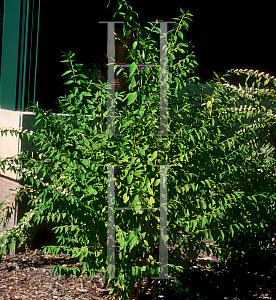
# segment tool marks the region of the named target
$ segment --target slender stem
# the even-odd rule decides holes
[[[179,29],[180,22],[181,24],[183,19],[184,19],[185,15],[186,14],[183,14],[179,23],[178,22],[179,26],[178,24],[177,29],[174,35],[176,36]]]
[[[135,286],[131,286],[130,284],[129,289],[129,300],[132,300],[132,295],[134,287]],[[130,271],[132,268],[132,263],[130,260]]]
[[[134,150],[135,148],[135,137],[136,131],[135,129],[134,136]],[[134,155],[134,152],[133,153]]]
[[[139,300],[141,294],[142,284],[142,278],[139,278],[138,280],[137,291],[137,295],[136,300]],[[142,267],[145,263],[145,252],[143,252]]]
[[[74,78],[75,82],[76,83],[77,83],[76,78],[76,77],[73,66],[72,61],[70,58],[70,62],[73,73]]]
[[[74,78],[75,82],[76,83],[77,83],[76,78],[76,74],[75,74],[72,62],[72,61],[70,58],[70,62],[73,73]],[[77,93],[79,94],[78,90]]]

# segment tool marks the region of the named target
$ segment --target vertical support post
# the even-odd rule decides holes
[[[107,133],[105,134],[100,134],[100,136],[124,136],[124,134],[115,134],[115,79],[114,72],[115,68],[111,65],[114,63],[115,53],[115,35],[114,37],[115,29],[115,23],[124,23],[122,22],[106,21],[108,22],[98,22],[101,23],[107,23],[108,25],[107,42],[107,47],[108,67],[108,71],[107,94],[107,111],[108,109],[107,118]]]
[[[104,277],[104,279],[122,279],[122,277],[115,277],[116,266],[115,263],[115,228],[114,215],[115,193],[115,178],[114,174],[115,174],[114,165],[108,164],[110,165],[99,165],[102,166],[108,166],[108,187],[107,192],[108,210],[107,237],[107,277]],[[122,165],[115,165],[118,166],[124,166]]]
[[[167,231],[167,215],[168,207],[167,202],[168,198],[167,181],[167,165],[160,165],[160,220],[159,243],[159,252],[160,270],[159,277],[150,277],[153,279],[168,279],[168,253],[167,242],[168,238]]]
[[[167,49],[167,23],[165,22],[160,22],[160,128],[159,126],[160,135],[165,136],[169,135],[168,134],[168,111],[167,90],[167,54],[168,56]]]
[[[167,228],[167,220],[168,206],[167,202],[168,200],[167,177],[167,165],[160,167],[160,231],[159,236],[160,246],[159,251],[160,271],[159,278],[163,279],[168,278],[168,252],[167,243],[168,239]]]
[[[160,22],[160,117],[159,130],[159,134],[155,135],[156,134],[150,134],[153,136],[175,136],[175,134],[168,134],[168,107],[167,90],[168,86],[167,79],[168,81],[167,70],[167,57],[168,53],[167,48],[167,24],[170,23],[176,23],[174,22],[170,22],[164,21],[166,22]]]

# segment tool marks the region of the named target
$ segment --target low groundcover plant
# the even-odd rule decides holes
[[[183,245],[187,249],[211,251],[225,259],[230,251],[226,246],[230,238],[242,231],[256,232],[256,228],[266,226],[266,215],[275,213],[275,170],[274,147],[270,142],[263,143],[263,137],[273,135],[275,123],[274,109],[263,106],[262,101],[275,104],[274,89],[260,89],[261,79],[265,78],[264,86],[270,83],[276,86],[275,78],[248,70],[231,70],[225,75],[246,73],[249,78],[256,75],[258,88],[237,89],[216,74],[216,78],[208,83],[213,89],[213,94],[200,97],[193,93],[183,93],[181,89],[188,83],[198,84],[198,77],[189,77],[197,63],[193,54],[189,52],[191,45],[184,41],[183,29],[187,32],[191,14],[180,9],[182,16],[172,19],[178,21],[168,33],[168,109],[174,116],[168,115],[169,132],[175,136],[150,136],[159,132],[159,68],[137,68],[138,64],[159,64],[159,42],[149,38],[154,33],[160,33],[159,25],[149,23],[149,27],[142,29],[136,18],[137,14],[123,1],[119,1],[117,11],[124,19],[124,36],[132,35],[132,47],[128,51],[133,63],[129,69],[118,67],[117,74],[122,71],[129,84],[129,93],[121,92],[115,94],[116,106],[115,131],[125,136],[102,136],[98,133],[105,133],[106,119],[109,109],[107,103],[107,83],[94,82],[82,73],[83,65],[75,63],[72,52],[61,54],[69,70],[62,75],[68,77],[69,94],[58,98],[64,114],[71,114],[67,119],[62,115],[53,115],[51,111],[42,111],[37,103],[29,108],[35,109],[37,121],[34,132],[2,128],[1,135],[9,133],[33,139],[33,143],[40,147],[37,153],[21,153],[14,157],[6,158],[0,162],[2,170],[7,165],[15,172],[19,172],[25,188],[15,192],[17,201],[27,194],[32,209],[13,227],[1,234],[2,247],[0,253],[13,249],[14,240],[19,241],[18,248],[30,238],[28,229],[45,220],[56,222],[55,232],[60,234],[57,241],[59,246],[47,246],[43,249],[52,254],[65,253],[79,258],[83,265],[73,269],[57,265],[52,271],[63,274],[81,276],[86,270],[89,277],[98,272],[107,277],[107,210],[108,164],[115,165],[116,200],[114,207],[135,207],[135,210],[114,210],[116,234],[120,248],[116,258],[116,276],[124,279],[111,279],[112,293],[120,299],[131,299],[136,291],[136,299],[150,287],[152,277],[158,277],[160,270],[158,252],[155,248],[159,240],[160,219],[158,209],[139,210],[140,207],[153,208],[159,207],[160,165],[176,165],[167,168],[168,186],[168,243]],[[177,248],[174,257],[169,257],[169,273],[178,273],[189,267],[189,262],[182,258]],[[215,240],[215,245],[208,247],[200,240],[205,237]],[[5,214],[10,207],[9,203],[2,202],[0,206]],[[142,291],[142,277],[148,278],[148,286]],[[186,58],[175,63],[179,52],[186,54]],[[42,128],[36,125],[43,121]],[[185,235],[180,237],[179,229]],[[169,103],[175,99],[179,103]],[[243,119],[250,120],[248,125]],[[140,256],[142,261],[135,261]]]

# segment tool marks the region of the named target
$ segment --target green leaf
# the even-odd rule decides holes
[[[90,160],[86,159],[81,159],[82,163],[86,166],[90,166]]]
[[[132,206],[135,207],[139,204],[140,204],[139,195],[135,195],[135,196],[132,202]]]
[[[155,273],[155,269],[153,267],[149,267],[149,271],[150,275],[154,275]]]
[[[206,179],[205,181],[210,189],[211,189],[211,186],[209,180]]]
[[[131,184],[131,183],[133,179],[133,174],[131,174],[127,176],[127,183],[130,184]]]
[[[178,31],[178,35],[181,40],[183,40],[183,33],[180,31]]]
[[[138,240],[136,236],[134,231],[131,231],[127,237],[127,241],[130,243],[128,244],[129,246],[130,251],[138,242]]]
[[[139,154],[143,156],[145,155],[145,150],[144,149],[139,147]]]
[[[154,186],[158,186],[160,183],[160,179],[156,179],[154,183]]]
[[[126,192],[123,196],[123,202],[126,203],[128,202],[129,198],[127,195],[127,194]]]
[[[149,147],[149,145],[144,144],[143,147],[144,150],[146,151]]]
[[[234,231],[232,226],[230,226],[229,231],[229,232],[233,238],[234,235]]]
[[[129,68],[129,77],[130,79],[132,75],[133,75],[137,68],[137,64],[136,66],[135,63],[132,63],[130,67]]]
[[[206,202],[203,200],[201,200],[201,205],[204,210],[205,210],[207,206],[206,207]]]
[[[188,244],[188,238],[186,234],[183,236],[183,239],[184,243]]]
[[[84,91],[81,93],[81,95],[86,96],[92,96],[92,94],[90,92]]]
[[[153,192],[151,188],[151,182],[148,180],[146,184],[147,189],[150,195],[153,195]]]
[[[148,205],[149,207],[153,207],[155,202],[155,199],[151,196],[149,200],[148,201]],[[151,193],[152,195],[154,194],[152,193]]]
[[[145,109],[141,108],[140,111],[139,115],[140,113],[140,118],[141,120],[145,112]]]
[[[205,217],[201,217],[201,224],[202,228],[204,228],[206,223],[207,223],[207,219]]]
[[[151,155],[150,161],[154,160],[157,156],[157,151],[153,151],[155,152]]]
[[[69,70],[65,72],[60,76],[64,76],[70,73],[74,73],[73,72],[72,70]],[[66,62],[67,62],[67,61],[66,60]]]
[[[74,80],[68,80],[70,81],[66,81],[64,84],[64,85],[68,85],[69,84],[74,83]]]
[[[133,269],[132,267],[132,274],[134,277],[138,275],[138,270],[136,265]]]
[[[223,231],[220,229],[220,233],[221,233],[222,240],[224,240],[224,236],[225,236]]]
[[[129,90],[133,89],[137,84],[134,75],[129,86]]]
[[[264,81],[264,86],[266,86],[269,82],[271,80],[267,79]]]
[[[77,257],[79,257],[79,261],[80,263],[83,259],[83,254],[82,253]]]
[[[131,93],[129,93],[128,96],[128,105],[132,104],[137,98],[137,93],[135,92]]]
[[[134,163],[137,159],[137,157],[132,157],[129,163],[130,165]]]
[[[141,176],[143,172],[142,170],[138,170],[134,172],[133,175],[137,177],[141,177]]]
[[[14,250],[14,238],[11,238],[11,240],[9,244],[8,245],[8,249],[10,250]]]
[[[130,124],[133,123],[133,120],[129,120],[123,124],[122,127],[125,127]]]
[[[190,227],[192,232],[194,232],[195,229],[197,224],[197,220],[190,220]]]
[[[35,183],[37,187],[38,189],[40,185],[40,179],[38,177],[36,180],[35,178]]]
[[[174,60],[175,58],[174,54],[170,52],[168,54],[169,60]]]
[[[230,151],[231,148],[231,144],[229,140],[227,140],[227,144]]]
[[[89,196],[90,195],[97,195],[97,191],[95,189],[90,186],[89,185],[86,189],[86,190]]]
[[[133,49],[136,49],[138,42],[136,40],[133,44]]]
[[[212,240],[213,240],[212,233],[210,229],[208,232],[209,239]]]

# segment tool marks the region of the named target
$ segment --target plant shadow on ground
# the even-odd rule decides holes
[[[248,234],[242,234],[238,236],[229,243],[228,247],[235,249],[236,253],[231,255],[231,258],[222,263],[214,262],[208,265],[202,264],[195,262],[190,265],[190,269],[186,270],[178,275],[179,280],[181,284],[176,292],[172,287],[170,280],[160,280],[159,283],[152,284],[150,289],[146,290],[140,295],[140,300],[147,300],[168,299],[174,296],[174,300],[197,299],[207,300],[212,299],[232,300],[247,299],[276,299],[276,221],[271,221],[269,225],[268,229],[259,232],[258,239],[253,237]],[[50,241],[48,235],[38,230],[33,239],[31,249],[41,248],[41,245],[53,244],[54,235],[52,233]],[[261,240],[268,245],[266,250],[261,251],[257,240]],[[151,291],[159,289],[159,294],[155,297]],[[44,238],[41,242],[41,235]],[[47,243],[44,240],[46,237]],[[53,224],[50,228],[54,227]]]
[[[272,222],[270,228],[261,232],[258,238],[266,241],[268,245],[266,250],[261,251],[257,239],[247,234],[241,235],[230,242],[229,246],[237,252],[231,255],[231,258],[221,264],[215,263],[208,267],[197,264],[193,264],[189,270],[185,270],[184,273],[178,275],[182,284],[178,291],[174,291],[171,285],[170,281],[161,280],[160,283],[152,286],[158,288],[160,292],[158,296],[142,294],[140,298],[142,300],[168,299],[172,297],[176,300],[193,299],[254,299],[276,299],[276,222]]]

